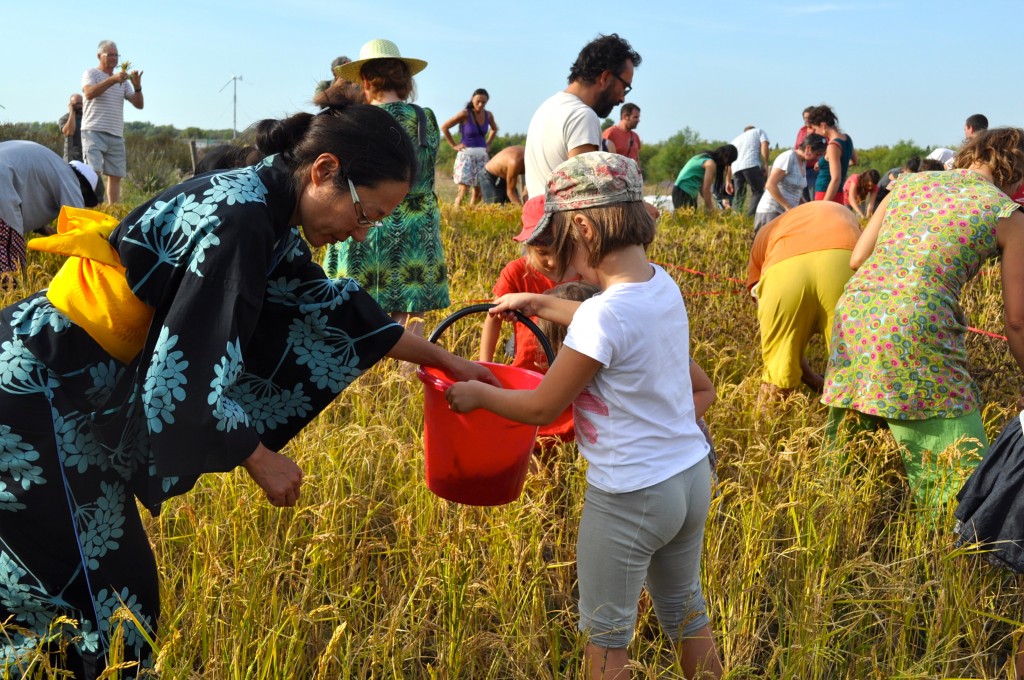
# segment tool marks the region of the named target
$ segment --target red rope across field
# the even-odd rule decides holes
[[[746,292],[745,281],[737,278],[704,272],[679,265],[651,260],[653,263],[667,269],[676,269],[692,275],[739,284],[742,288],[714,291],[695,291],[684,293],[684,297],[695,296],[712,296],[736,294],[742,294]],[[968,326],[967,330],[974,333],[1006,342],[1008,340],[1006,336]],[[467,303],[472,304],[491,302],[493,300],[472,300]]]
[[[983,330],[971,327],[967,327],[969,331],[982,335],[996,339],[999,339],[1003,341],[1008,341],[1007,337],[1002,335]]]
[[[745,285],[745,281],[737,278],[713,274],[700,271],[678,265],[668,263],[664,263],[652,260],[652,263],[657,264],[664,268],[681,270],[687,273],[713,279],[726,281],[743,285]]]

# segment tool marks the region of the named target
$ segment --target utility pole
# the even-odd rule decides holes
[[[233,85],[233,126],[232,130],[233,134],[232,139],[237,139],[237,82],[244,78],[240,75],[235,75],[218,91],[221,92],[229,85]]]

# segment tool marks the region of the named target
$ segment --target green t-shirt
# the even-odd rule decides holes
[[[700,191],[705,174],[703,163],[711,158],[709,154],[698,154],[692,158],[687,162],[679,173],[675,182],[675,186],[682,190],[683,192],[696,199]]]

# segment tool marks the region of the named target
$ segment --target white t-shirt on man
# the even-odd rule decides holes
[[[690,377],[688,316],[679,287],[663,269],[652,264],[654,275],[648,282],[615,284],[579,306],[568,329],[564,345],[595,360],[602,365],[587,388],[574,401],[575,430],[579,449],[589,463],[587,482],[609,493],[625,493],[655,485],[702,461],[709,452],[708,442],[697,425]]]
[[[791,207],[795,207],[800,204],[803,191],[806,186],[806,169],[805,162],[799,159],[794,150],[787,150],[779,155],[774,162],[771,169],[771,175],[778,169],[785,173],[778,186],[780,192]],[[766,190],[763,194],[756,209],[756,213],[776,213],[781,214],[784,210],[783,206]]]
[[[569,150],[584,145],[593,145],[600,149],[601,139],[600,120],[595,112],[577,96],[563,91],[554,95],[541,104],[533,116],[529,125],[525,145],[525,182],[530,197],[544,195],[547,181],[552,171],[568,158]]]
[[[731,144],[737,148],[738,155],[737,160],[732,163],[731,169],[734,174],[747,169],[761,166],[761,142],[768,143],[769,139],[764,131],[756,127],[746,131],[734,139]]]
[[[129,80],[114,84],[97,97],[84,99],[84,107],[81,129],[105,132],[123,138],[124,126],[124,117],[123,113],[124,101],[134,93],[134,89]],[[98,68],[90,68],[83,73],[82,86],[83,92],[86,85],[95,86],[111,76]]]

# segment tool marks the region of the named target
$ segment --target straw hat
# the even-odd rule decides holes
[[[342,78],[354,82],[358,82],[360,78],[360,70],[363,64],[375,59],[390,58],[398,59],[406,63],[413,76],[423,70],[427,65],[426,61],[401,56],[398,46],[394,42],[384,39],[375,39],[368,42],[361,47],[358,59],[338,67],[335,73]]]

